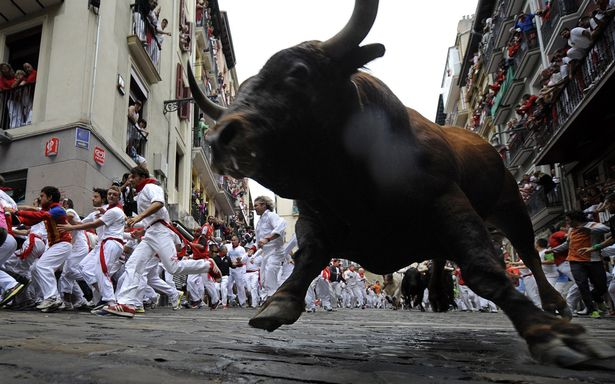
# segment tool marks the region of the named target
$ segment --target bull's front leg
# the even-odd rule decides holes
[[[596,340],[589,341],[586,332],[582,326],[570,323],[538,308],[527,298],[516,290],[507,276],[503,267],[497,260],[489,235],[482,221],[460,189],[454,188],[451,192],[437,201],[434,207],[434,219],[445,227],[439,235],[447,239],[445,252],[460,266],[464,282],[478,295],[492,301],[503,309],[519,333],[525,340],[533,357],[542,362],[568,367],[591,365],[598,360],[615,357],[615,352],[611,347]]]
[[[305,297],[309,286],[312,281],[328,264],[330,257],[321,228],[318,223],[302,210],[301,215],[296,225],[296,229],[299,247],[294,257],[295,266],[290,276],[280,287],[263,305],[257,314],[249,321],[249,325],[256,328],[264,329],[271,332],[283,325],[294,323],[305,310]]]

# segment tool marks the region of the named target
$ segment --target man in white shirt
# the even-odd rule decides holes
[[[239,239],[237,236],[233,236],[231,240],[231,244],[227,244],[226,246],[228,250],[228,255],[231,261],[231,265],[228,282],[227,283],[227,291],[230,304],[233,299],[233,285],[236,284],[237,296],[241,308],[246,304],[246,296],[245,289],[246,283],[245,279],[246,271],[246,265],[248,258],[246,251],[239,243]]]
[[[127,220],[127,224],[131,227],[140,222],[145,229],[145,234],[125,265],[125,279],[117,293],[117,304],[103,307],[106,312],[120,316],[132,318],[135,314],[135,307],[142,305],[142,299],[139,295],[139,284],[146,265],[149,260],[157,255],[166,270],[172,274],[194,274],[207,273],[211,269],[214,273],[219,274],[218,268],[211,259],[191,260],[178,260],[174,239],[175,234],[170,223],[170,217],[165,206],[164,191],[157,181],[149,177],[148,169],[138,166],[131,169],[131,182],[137,193],[137,204],[138,214]]]
[[[279,278],[279,273],[284,263],[286,256],[283,249],[284,243],[284,234],[286,227],[286,223],[280,216],[273,212],[274,207],[273,202],[268,196],[260,196],[255,199],[254,204],[255,211],[260,217],[255,230],[256,234],[257,246],[263,249],[263,262],[261,266],[262,282],[264,294],[264,299],[272,296],[282,283]]]
[[[92,252],[92,256],[97,262],[93,271],[88,271],[94,274],[96,282],[92,286],[100,292],[102,300],[108,304],[114,305],[116,301],[111,278],[113,271],[118,269],[119,258],[122,252],[124,243],[124,229],[126,218],[121,203],[119,202],[121,193],[120,188],[116,186],[111,186],[107,192],[107,196],[108,206],[106,210],[100,217],[93,221],[74,225],[58,225],[61,231],[70,231],[91,229],[100,227],[104,228],[97,244]],[[69,307],[69,302],[64,304]]]
[[[257,251],[255,246],[247,250],[248,260],[246,266],[246,272],[245,276],[246,280],[246,287],[250,293],[251,301],[250,306],[253,308],[257,308],[259,301],[259,283],[260,269],[262,258],[262,251]]]
[[[0,188],[0,215],[3,215],[0,218],[0,266],[17,250],[17,242],[11,233],[12,229],[8,214],[5,215],[5,208],[16,210],[18,206],[13,199]],[[9,302],[23,290],[24,285],[19,283],[11,276],[4,271],[0,271],[0,288],[2,289],[3,295],[0,301],[0,306]],[[4,186],[4,178],[0,175],[0,187]]]

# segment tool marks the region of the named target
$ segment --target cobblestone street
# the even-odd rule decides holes
[[[607,371],[575,371],[540,365],[531,360],[524,342],[517,336],[509,321],[503,314],[454,312],[441,314],[385,310],[338,310],[334,312],[305,313],[295,325],[283,327],[272,333],[250,328],[246,322],[255,311],[238,309],[173,311],[163,307],[131,320],[114,317],[99,317],[86,313],[0,312],[2,331],[0,338],[0,375],[3,383],[234,383],[272,383],[294,382],[317,383],[550,383],[615,383],[615,373]],[[602,339],[615,347],[615,318],[597,319],[574,319],[589,328],[591,337]]]

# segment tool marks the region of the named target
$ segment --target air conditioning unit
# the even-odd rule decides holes
[[[162,174],[163,176],[167,177],[168,171],[168,164],[165,157],[164,157],[162,153],[154,153],[153,160],[153,170]]]

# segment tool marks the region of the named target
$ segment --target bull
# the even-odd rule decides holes
[[[420,311],[425,312],[425,309],[423,305],[424,292],[429,281],[428,271],[421,272],[413,265],[405,271],[401,285],[401,292],[407,309],[419,307]]]
[[[584,327],[569,322],[571,312],[565,301],[546,280],[534,244],[532,224],[516,183],[493,147],[476,134],[460,128],[438,126],[403,104],[383,82],[359,69],[385,54],[383,44],[359,45],[370,30],[377,14],[378,0],[355,0],[354,12],[343,29],[327,41],[308,41],[274,54],[257,74],[243,82],[232,104],[226,109],[210,101],[199,87],[189,66],[188,77],[195,103],[217,123],[206,135],[213,152],[212,164],[216,171],[237,178],[250,177],[282,196],[296,200],[300,213],[296,228],[299,245],[292,274],[249,322],[252,327],[273,331],[282,325],[294,323],[304,310],[304,298],[311,281],[333,257],[353,260],[374,273],[386,274],[414,262],[430,259],[443,265],[447,258],[460,266],[467,285],[478,294],[502,308],[537,360],[564,366],[575,366],[615,356],[615,351],[604,343],[589,342]],[[495,226],[505,234],[537,279],[543,310],[537,307],[513,287],[492,246],[487,225]],[[382,240],[376,244],[365,241],[365,229],[369,222],[378,224]],[[409,256],[397,248],[399,238],[412,245],[415,256]],[[448,308],[448,302],[437,307]]]

